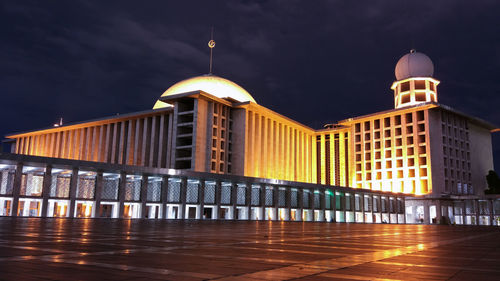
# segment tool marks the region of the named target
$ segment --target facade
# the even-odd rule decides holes
[[[132,217],[141,217],[147,213],[147,185],[150,176],[162,178],[160,191],[171,184],[165,177],[177,173],[185,191],[181,197],[187,200],[189,180],[202,182],[216,178],[231,185],[273,182],[285,183],[270,186],[278,191],[274,197],[277,201],[273,208],[279,208],[278,201],[281,187],[287,203],[290,199],[288,188],[303,190],[306,185],[319,192],[320,204],[316,210],[325,205],[325,210],[313,215],[313,220],[379,222],[437,223],[443,219],[457,223],[498,225],[499,199],[484,196],[487,172],[493,169],[491,133],[498,130],[495,126],[438,103],[437,87],[440,82],[433,78],[433,65],[429,58],[421,53],[411,52],[400,59],[396,67],[396,80],[391,87],[394,91],[395,109],[342,120],[317,131],[258,104],[248,92],[233,82],[213,75],[199,76],[176,83],[162,95],[151,110],[99,119],[63,126],[9,135],[6,140],[11,143],[11,153],[19,158],[12,160],[7,153],[2,156],[10,172],[2,173],[8,177],[20,173],[28,180],[28,172],[18,170],[25,156],[39,165],[48,159],[57,159],[72,167],[64,175],[74,175],[81,162],[90,163],[84,170],[96,177],[107,172],[92,168],[103,164],[106,170],[117,170],[120,175],[127,170],[125,177],[119,175],[117,194],[128,194],[120,185],[128,186],[128,176],[141,178],[136,188],[142,205],[132,205],[139,213]],[[250,206],[245,215],[235,207],[226,212],[232,218],[259,219],[265,218],[294,220],[304,218],[304,212],[287,208],[268,212],[252,210]],[[222,218],[220,206],[210,216],[205,213],[200,195],[196,202],[181,201],[179,215],[172,216],[161,210],[162,217],[195,218],[188,213],[195,212],[196,217]],[[406,197],[402,202],[406,215],[401,218],[384,217],[382,197],[397,200]],[[353,196],[353,213],[348,215],[350,204],[338,202],[349,208],[338,213],[325,194],[336,193],[337,189]],[[119,201],[119,205],[111,211],[117,217],[126,217],[131,207],[124,207],[127,200]],[[98,180],[93,180],[94,191],[87,197],[98,206]],[[68,214],[77,214],[79,205],[70,200]],[[26,182],[12,180],[12,190],[22,189]],[[53,216],[43,208],[52,206],[41,201],[40,214]],[[82,198],[77,180],[74,201]],[[41,173],[46,177],[30,177],[42,181],[48,176],[47,165]],[[198,203],[195,211],[186,210],[187,203]],[[20,209],[14,195],[10,209]],[[168,200],[162,200],[158,208],[168,208]],[[362,210],[381,211],[377,214],[358,213]],[[229,196],[237,202],[239,189],[235,187],[235,197]],[[191,174],[202,175],[191,179],[182,176]],[[100,206],[98,212],[93,216],[104,216]],[[360,196],[360,203],[356,206],[356,196]],[[70,186],[74,176],[66,180]],[[68,196],[74,191],[68,186]],[[254,207],[266,209],[266,204]],[[254,191],[248,187],[247,195]],[[50,189],[47,184],[42,190]],[[8,193],[0,193],[7,198]]]

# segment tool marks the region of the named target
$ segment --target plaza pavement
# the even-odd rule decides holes
[[[2,217],[0,221],[0,280],[500,280],[500,227],[463,226],[322,223],[304,222],[206,221],[140,220],[23,218],[14,218]]]

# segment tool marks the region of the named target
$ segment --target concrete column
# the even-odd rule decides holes
[[[364,202],[365,198],[364,197],[364,193],[360,193],[359,195],[361,199],[360,202],[360,211],[362,214],[362,223],[363,223],[367,222],[365,220],[365,215]]]
[[[262,184],[260,186],[260,194],[259,198],[261,209],[259,216],[261,220],[266,220],[266,206],[265,202],[266,194],[266,185]]]
[[[461,213],[462,219],[462,224],[465,225],[466,223],[466,215],[467,217],[466,211],[466,207],[465,200],[461,200],[462,210],[462,215]]]
[[[204,202],[205,184],[205,180],[200,180],[200,182],[198,192],[199,211],[199,217],[200,219],[204,219]]]
[[[406,200],[405,198],[407,197],[402,197],[402,201],[403,207],[402,205],[403,211],[403,222],[404,224],[408,223],[406,221]]]
[[[232,206],[233,211],[232,214],[233,215],[232,218],[233,220],[237,220],[238,218],[236,213],[237,209],[237,184],[233,183],[231,183],[231,202],[230,202]]]
[[[95,193],[95,217],[98,218],[100,217],[100,209],[102,193],[103,185],[103,172],[98,170],[96,178]]]
[[[186,207],[186,199],[187,183],[187,179],[186,177],[182,177],[181,179],[180,192],[180,201],[181,207],[179,211],[179,216],[181,219],[185,219]]]
[[[336,208],[337,210],[336,201],[336,192],[333,188],[331,191],[330,201],[331,199],[331,208],[332,216],[331,214],[332,222],[336,222]]]
[[[247,219],[250,220],[251,220],[251,202],[252,190],[252,186],[250,183],[246,183],[245,203],[247,210],[247,215],[248,213]]]
[[[143,174],[142,179],[140,196],[141,206],[141,218],[146,218],[147,208],[146,204],[147,202],[147,196],[148,180],[148,176],[147,174]]]
[[[309,202],[310,209],[312,213],[312,221],[316,221],[315,214],[316,209],[315,202],[315,193],[316,189],[312,189],[310,190],[311,192],[309,198]]]
[[[291,219],[291,187],[286,187],[285,192],[285,213],[288,221],[292,220]]]
[[[472,203],[473,203],[473,207],[475,212],[476,221],[476,225],[479,225],[479,218],[480,214],[479,209],[479,201],[477,200],[473,200]]]
[[[441,209],[441,205],[439,200],[437,200],[433,201],[435,202],[436,210],[436,224],[440,224],[441,219],[442,215]]]
[[[423,202],[424,208],[424,223],[426,224],[430,224],[430,217],[429,206],[429,202],[430,201],[426,200]]]
[[[122,171],[120,174],[120,178],[118,194],[119,206],[119,212],[118,216],[119,218],[123,218],[125,196],[125,192],[127,180],[126,173]]]
[[[162,179],[161,198],[161,202],[163,210],[162,213],[163,213],[163,217],[165,220],[168,216],[168,210],[167,206],[168,200],[168,182],[169,176],[163,176]]]
[[[488,200],[489,208],[489,224],[490,226],[493,225],[494,221],[494,215],[495,217],[494,210],[494,200]]]
[[[23,163],[20,162],[16,164],[16,169],[13,182],[13,194],[12,192],[13,197],[12,206],[12,210],[11,212],[13,217],[14,217],[18,216],[19,200],[21,186],[22,180]]]
[[[219,180],[217,180],[215,184],[215,200],[216,206],[214,212],[215,210],[215,219],[220,219],[221,198],[221,181]]]
[[[76,192],[78,180],[78,175],[79,169],[75,166],[72,170],[72,174],[70,182],[69,198],[70,200],[69,213],[69,217],[71,218],[75,217]]]
[[[275,217],[274,218],[275,221],[279,221],[280,220],[279,215],[279,187],[277,186],[273,186],[273,206],[272,206],[274,210]]]
[[[45,173],[42,186],[42,203],[41,216],[44,217],[48,217],[47,211],[48,209],[48,200],[50,196],[50,190],[52,179],[52,167],[51,165],[47,165],[45,169]]]

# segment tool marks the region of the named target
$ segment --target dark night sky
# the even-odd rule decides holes
[[[394,80],[394,67],[398,59],[412,48],[427,54],[435,64],[435,78],[441,81],[438,97],[440,103],[500,125],[500,0],[486,1],[443,0],[437,1],[193,1],[74,1],[5,1],[0,4],[0,135],[50,126],[62,116],[66,123],[111,115],[150,109],[164,90],[177,81],[208,72],[208,43],[211,25],[215,25],[214,73],[234,81],[249,91],[260,104],[314,128],[319,128],[326,123],[393,108],[391,84]],[[493,138],[497,171],[500,166],[500,137],[498,132]]]

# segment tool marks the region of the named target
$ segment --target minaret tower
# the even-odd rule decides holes
[[[395,69],[395,74],[397,81],[394,82],[391,87],[394,91],[394,98],[395,108],[400,108],[430,102],[437,102],[437,85],[441,82],[431,77],[434,71],[434,67],[430,58],[424,54],[417,52],[413,49],[407,54],[400,58]]]

